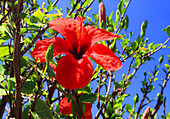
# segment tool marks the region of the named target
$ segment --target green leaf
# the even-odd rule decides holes
[[[23,34],[28,32],[28,29],[26,28],[21,28],[20,34]]]
[[[127,5],[129,1],[130,0],[123,0],[125,6],[127,6]]]
[[[82,7],[82,8],[87,6],[91,1],[92,0],[86,0]]]
[[[134,102],[134,104],[137,104],[139,100],[139,95],[136,93],[135,97],[133,98]]]
[[[4,79],[4,78],[1,74],[0,76],[0,81],[1,83]]]
[[[20,13],[19,16],[19,18],[24,18],[28,15],[25,13]]]
[[[167,26],[167,28],[164,28],[162,31],[168,32],[167,33],[170,37],[170,26]]]
[[[124,10],[123,12],[123,7],[124,5],[122,0],[121,0],[118,5],[118,8],[120,12],[120,14],[123,14]]]
[[[135,51],[138,45],[136,40],[135,42],[131,43],[130,41],[131,46],[133,51]]]
[[[127,15],[126,16],[124,19],[124,26],[125,30],[127,30],[129,23],[129,19]]]
[[[31,105],[24,105],[25,109],[24,107],[23,114],[23,119],[27,119],[28,118],[29,110],[31,109]]]
[[[2,45],[4,46],[0,46],[0,51],[4,51],[2,52],[0,52],[0,57],[2,57],[8,55],[9,55],[9,46],[8,46]],[[13,47],[11,47],[11,51],[13,51]]]
[[[11,34],[10,34],[5,26],[0,26],[1,31],[0,29],[1,33],[3,31],[9,38],[13,38]]]
[[[38,100],[40,99],[36,100],[35,108],[34,112],[31,111],[32,116],[33,114],[34,119],[43,119],[48,118],[49,119],[53,119],[53,116],[52,111],[51,111],[49,106],[42,100]]]
[[[75,108],[72,100],[71,105],[71,112],[74,114],[72,115],[76,115]],[[84,115],[82,114],[79,106],[76,102],[76,106],[78,110],[78,112],[80,116],[81,117]],[[81,107],[83,111],[83,114],[85,112],[85,104],[83,103],[81,103]]]
[[[50,0],[47,0],[48,4],[52,4],[54,3]]]
[[[122,103],[123,102],[125,97],[129,96],[129,94],[124,94],[115,102],[120,103]]]
[[[170,69],[170,65],[166,64],[164,64],[165,67],[168,71]]]
[[[170,111],[167,115],[167,119],[170,119]]]
[[[53,69],[50,65],[48,65],[47,72],[48,72],[48,76],[51,77],[56,77],[56,74]]]
[[[30,22],[34,24],[41,24],[41,22],[39,18],[35,16],[31,16],[30,18]]]
[[[13,76],[13,78],[9,78],[8,81],[8,89],[9,91],[13,91],[14,88],[15,90],[15,86],[16,80]]]
[[[48,62],[52,61],[54,55],[53,52],[53,43],[48,47],[45,58],[47,61]]]
[[[112,18],[113,14],[113,13],[112,11],[109,17],[108,18],[109,23],[110,22]]]
[[[149,86],[150,90],[149,89],[150,92],[156,88],[152,85]]]
[[[135,65],[137,68],[139,66],[141,61],[140,60],[136,60]]]
[[[132,107],[131,105],[127,104],[126,103],[126,108],[127,112],[131,113]]]
[[[7,95],[6,92],[6,90],[1,88],[0,89],[0,95],[2,96],[3,95]]]
[[[87,85],[82,88],[80,88],[76,90],[78,94],[83,93],[90,94],[91,92],[90,84]]]
[[[53,10],[53,5],[51,4],[50,3],[47,7],[48,12]]]
[[[141,87],[141,92],[144,93],[146,92],[146,89],[142,88]]]
[[[160,65],[163,61],[163,54],[159,59],[159,63]]]
[[[5,69],[4,68],[0,63],[0,74],[4,74]]]
[[[33,13],[33,17],[34,16],[38,17],[41,21],[44,19],[45,15],[44,12],[43,14],[39,8],[37,11]]]
[[[22,90],[22,93],[29,94],[31,94],[32,93],[34,88],[35,88],[36,82],[33,80],[29,79],[28,78],[24,84],[24,86]]]
[[[122,103],[118,103],[114,104],[113,108],[117,108],[115,109],[119,108],[122,109]]]
[[[34,119],[41,119],[38,115],[37,113],[31,111],[31,115],[32,114]]]
[[[82,102],[87,103],[94,103],[95,102],[97,98],[95,94],[85,94],[81,95],[81,96],[79,100]]]

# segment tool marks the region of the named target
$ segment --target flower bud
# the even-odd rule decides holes
[[[150,106],[146,108],[143,114],[142,119],[148,119],[150,114]]]
[[[104,5],[102,1],[101,1],[99,5],[99,23],[102,23],[103,20],[106,24],[106,10]]]

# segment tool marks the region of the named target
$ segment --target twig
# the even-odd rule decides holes
[[[78,13],[82,8],[83,4],[88,0],[84,0],[81,4],[80,7],[76,12],[74,16],[74,19],[77,17]]]
[[[73,6],[71,10],[68,14],[70,16],[73,12],[75,9],[77,5],[81,0],[76,0],[76,2]]]
[[[36,44],[35,43],[41,36],[49,27],[48,23],[43,29],[38,32],[38,33],[30,43],[25,47],[21,53],[21,57],[22,56],[34,45],[32,44]]]
[[[31,111],[33,112],[35,109],[36,100],[38,99],[38,95],[40,90],[42,89],[41,84],[43,79],[41,77],[40,80],[37,80],[38,88],[35,95],[33,104],[32,105]],[[30,111],[30,114],[28,118],[29,119],[31,119],[32,115]]]
[[[149,88],[152,82],[156,75],[155,76],[156,72],[155,70],[154,75],[150,80],[149,84],[147,85],[146,83],[146,89],[144,95],[143,93],[143,97],[139,106],[136,114],[135,119],[137,119],[139,114],[141,110],[144,106],[143,105],[144,101],[146,98],[146,96],[148,93]]]
[[[34,45],[36,41],[40,38],[41,38],[42,34],[44,34],[44,33],[49,27],[48,23],[43,29],[38,32],[38,33],[31,42],[27,44],[27,45],[23,50],[21,53],[21,57],[22,56],[33,46],[33,43]],[[58,1],[59,0],[56,0],[53,4],[53,8],[55,6]]]
[[[87,7],[83,12],[82,14],[84,15],[90,7],[94,1],[95,0],[92,0]]]
[[[163,47],[170,39],[169,37],[161,46],[152,52],[147,54],[142,57],[142,59],[149,57],[151,55],[152,55],[158,51],[163,48]]]
[[[161,93],[159,95],[156,106],[155,106],[153,111],[152,112],[151,117],[150,115],[150,119],[153,119],[155,115],[160,107],[162,105],[163,101],[161,98],[161,97],[163,94],[164,88],[165,88],[167,83],[169,80],[170,76],[168,75],[170,75],[170,71],[169,71],[166,76],[165,81],[164,79],[163,85],[161,91]]]
[[[55,0],[54,4],[53,2],[53,7],[56,5],[59,0]]]
[[[9,10],[6,15],[3,16],[3,18],[1,18],[0,23],[0,25],[4,22],[5,18],[9,15],[12,9],[9,9]]]
[[[117,34],[119,30],[119,24],[121,23],[127,9],[131,1],[132,0],[129,0],[127,5],[126,5],[124,13],[122,14],[117,26],[118,26],[115,33]]]
[[[100,75],[98,86],[98,96],[97,107],[99,110],[100,104],[100,90],[101,78],[103,76]],[[99,72],[102,73],[102,71]]]
[[[79,112],[77,108],[77,100],[76,100],[76,102],[72,100],[76,114],[76,115],[78,119],[81,119],[80,115],[79,115]],[[77,95],[75,93],[74,90],[72,90],[72,93],[74,97],[77,97]],[[77,98],[76,98],[77,99]]]
[[[112,79],[112,73],[110,72],[108,72],[110,77],[109,82],[108,88],[106,93],[106,97],[105,95],[106,99],[107,99],[110,91]],[[104,108],[104,114],[106,111],[106,105]],[[114,76],[115,76],[115,75],[114,74]]]
[[[24,84],[29,77],[31,76],[34,71],[34,69],[33,67],[26,77],[22,79],[23,84],[24,86]]]

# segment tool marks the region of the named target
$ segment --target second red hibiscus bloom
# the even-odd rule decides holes
[[[89,58],[90,57],[94,59],[96,63],[100,65],[105,69],[110,71],[114,71],[120,69],[122,65],[122,63],[118,57],[107,47],[102,44],[93,44],[95,43],[102,40],[110,40],[116,38],[120,37],[119,36],[107,31],[103,29],[95,28],[89,25],[88,26],[84,26],[83,22],[84,18],[79,17],[75,20],[67,18],[58,18],[49,22],[49,26],[54,30],[60,33],[66,40],[63,39],[59,37],[57,37],[47,40],[46,39],[37,41],[35,48],[32,53],[36,60],[40,59],[40,62],[46,62],[45,57],[46,51],[50,44],[53,43],[54,56],[61,54],[67,54],[61,58],[56,68],[56,79],[60,85],[64,87],[69,89],[73,89],[82,88],[89,83],[92,76],[93,68],[92,63]]]

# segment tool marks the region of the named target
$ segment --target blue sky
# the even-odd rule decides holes
[[[157,0],[131,0],[130,6],[128,8],[126,14],[129,18],[129,27],[126,33],[133,32],[134,34],[131,39],[132,41],[137,39],[137,38],[140,34],[141,25],[143,21],[147,20],[148,22],[148,26],[147,26],[145,38],[148,38],[149,42],[149,43],[154,42],[155,44],[158,43],[162,43],[167,39],[169,38],[165,31],[163,33],[162,29],[167,27],[170,23],[170,16],[169,7],[170,1],[168,0],[161,0],[163,1]],[[158,64],[159,57],[163,54],[164,56],[164,63],[167,63],[167,55],[170,54],[170,49],[162,49],[152,56],[152,57],[156,58],[150,62],[146,62],[146,65],[143,65],[140,69],[136,74],[137,78],[133,79],[132,82],[131,86],[129,88],[126,93],[130,93],[131,95],[130,97],[126,98],[125,102],[126,104],[126,102],[133,106],[133,102],[132,98],[137,94],[135,93],[139,93],[140,97],[141,100],[142,96],[142,95],[140,91],[141,84],[141,80],[145,79],[144,78],[143,73],[145,69],[147,73],[154,69],[154,66]],[[113,19],[114,17],[117,9],[117,5],[119,1],[120,0],[103,0],[104,3],[106,8],[106,14],[109,15],[113,10],[114,14]],[[158,80],[155,82],[154,86],[156,87],[153,93],[149,94],[151,98],[152,97],[155,98],[157,94],[160,90],[160,88],[158,85],[159,83],[162,84],[161,78],[164,78],[165,76],[164,72],[161,70],[157,76]],[[168,81],[168,83],[165,90],[164,89],[164,94],[167,98],[166,107],[166,113],[170,112],[170,96],[168,92],[169,89],[170,91],[170,84]],[[63,9],[64,13],[63,15],[66,16],[66,11],[65,7],[67,6],[70,8],[69,0],[59,0],[58,4],[57,2],[57,7]],[[87,16],[92,16],[92,13],[98,14],[98,1],[96,0],[91,7],[92,8],[91,10],[87,12]],[[124,63],[122,68],[116,76],[117,77],[121,77],[121,74],[127,72],[127,68],[129,64],[128,65],[128,60],[127,63]],[[97,111],[95,106],[94,105],[92,110],[93,114],[93,118],[95,116],[96,112]],[[161,106],[161,108],[159,112],[158,113],[158,117],[160,117],[160,114],[163,113],[163,106]],[[152,108],[154,108],[156,101],[154,103],[150,103],[148,106]],[[130,115],[126,114],[123,118],[127,118]],[[117,46],[119,49],[121,47],[119,43],[118,42]],[[166,44],[168,45],[166,46],[170,46],[170,42]],[[143,110],[140,112],[144,112],[144,108]],[[119,80],[119,78],[116,79]]]

